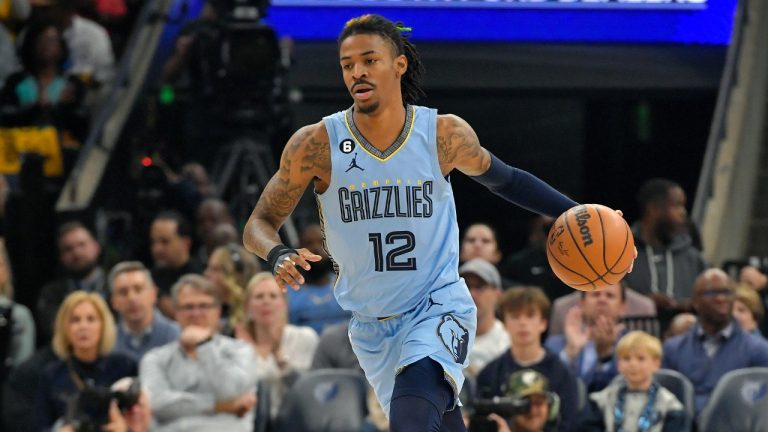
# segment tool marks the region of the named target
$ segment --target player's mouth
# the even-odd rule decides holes
[[[372,96],[373,92],[373,87],[368,85],[362,84],[357,85],[353,86],[352,91],[353,97],[357,100],[362,101],[366,101]]]

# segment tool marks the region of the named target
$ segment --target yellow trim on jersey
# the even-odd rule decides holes
[[[387,161],[396,154],[406,145],[408,141],[414,126],[416,122],[416,106],[410,106],[413,112],[412,119],[408,132],[402,144],[391,154],[387,157],[383,159],[372,153],[363,145],[358,140],[351,128],[348,117],[346,111],[344,115],[345,123],[349,134],[352,138],[357,144],[362,149],[371,156],[383,162]]]

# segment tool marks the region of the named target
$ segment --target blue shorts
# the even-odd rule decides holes
[[[386,415],[389,416],[389,409],[396,376],[403,368],[425,357],[429,357],[441,365],[448,381],[455,391],[456,403],[464,381],[463,368],[468,366],[468,355],[474,342],[476,327],[476,306],[464,282],[461,278],[457,283],[440,288],[432,292],[410,311],[385,319],[364,316],[354,313],[350,321],[349,332],[352,348]]]

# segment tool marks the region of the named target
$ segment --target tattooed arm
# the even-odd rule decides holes
[[[331,169],[329,139],[323,122],[301,128],[290,138],[283,151],[278,170],[265,187],[245,227],[243,237],[244,246],[250,251],[265,259],[271,250],[282,243],[278,231],[285,221],[290,215],[312,180],[320,191],[324,190],[330,180]],[[300,274],[292,265],[276,276],[281,287],[287,284],[299,288],[290,277],[303,284]],[[304,249],[300,249],[298,254],[290,257],[296,264],[309,269],[308,261],[317,261],[320,257],[310,253]]]
[[[496,194],[509,201],[534,212],[558,218],[561,213],[578,204],[538,178],[525,171],[509,166],[481,146],[476,134],[466,121],[454,115],[439,115],[437,121],[437,141],[438,157],[443,175],[448,175],[454,168],[470,176]]]

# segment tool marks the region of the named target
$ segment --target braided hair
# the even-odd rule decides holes
[[[395,23],[379,15],[373,14],[366,14],[348,21],[338,38],[339,47],[347,37],[359,34],[376,34],[392,44],[396,56],[405,54],[408,64],[406,72],[401,78],[401,93],[405,104],[413,104],[420,98],[426,96],[421,86],[421,82],[425,69],[419,57],[415,46],[406,37],[405,33],[412,30],[399,22]]]

